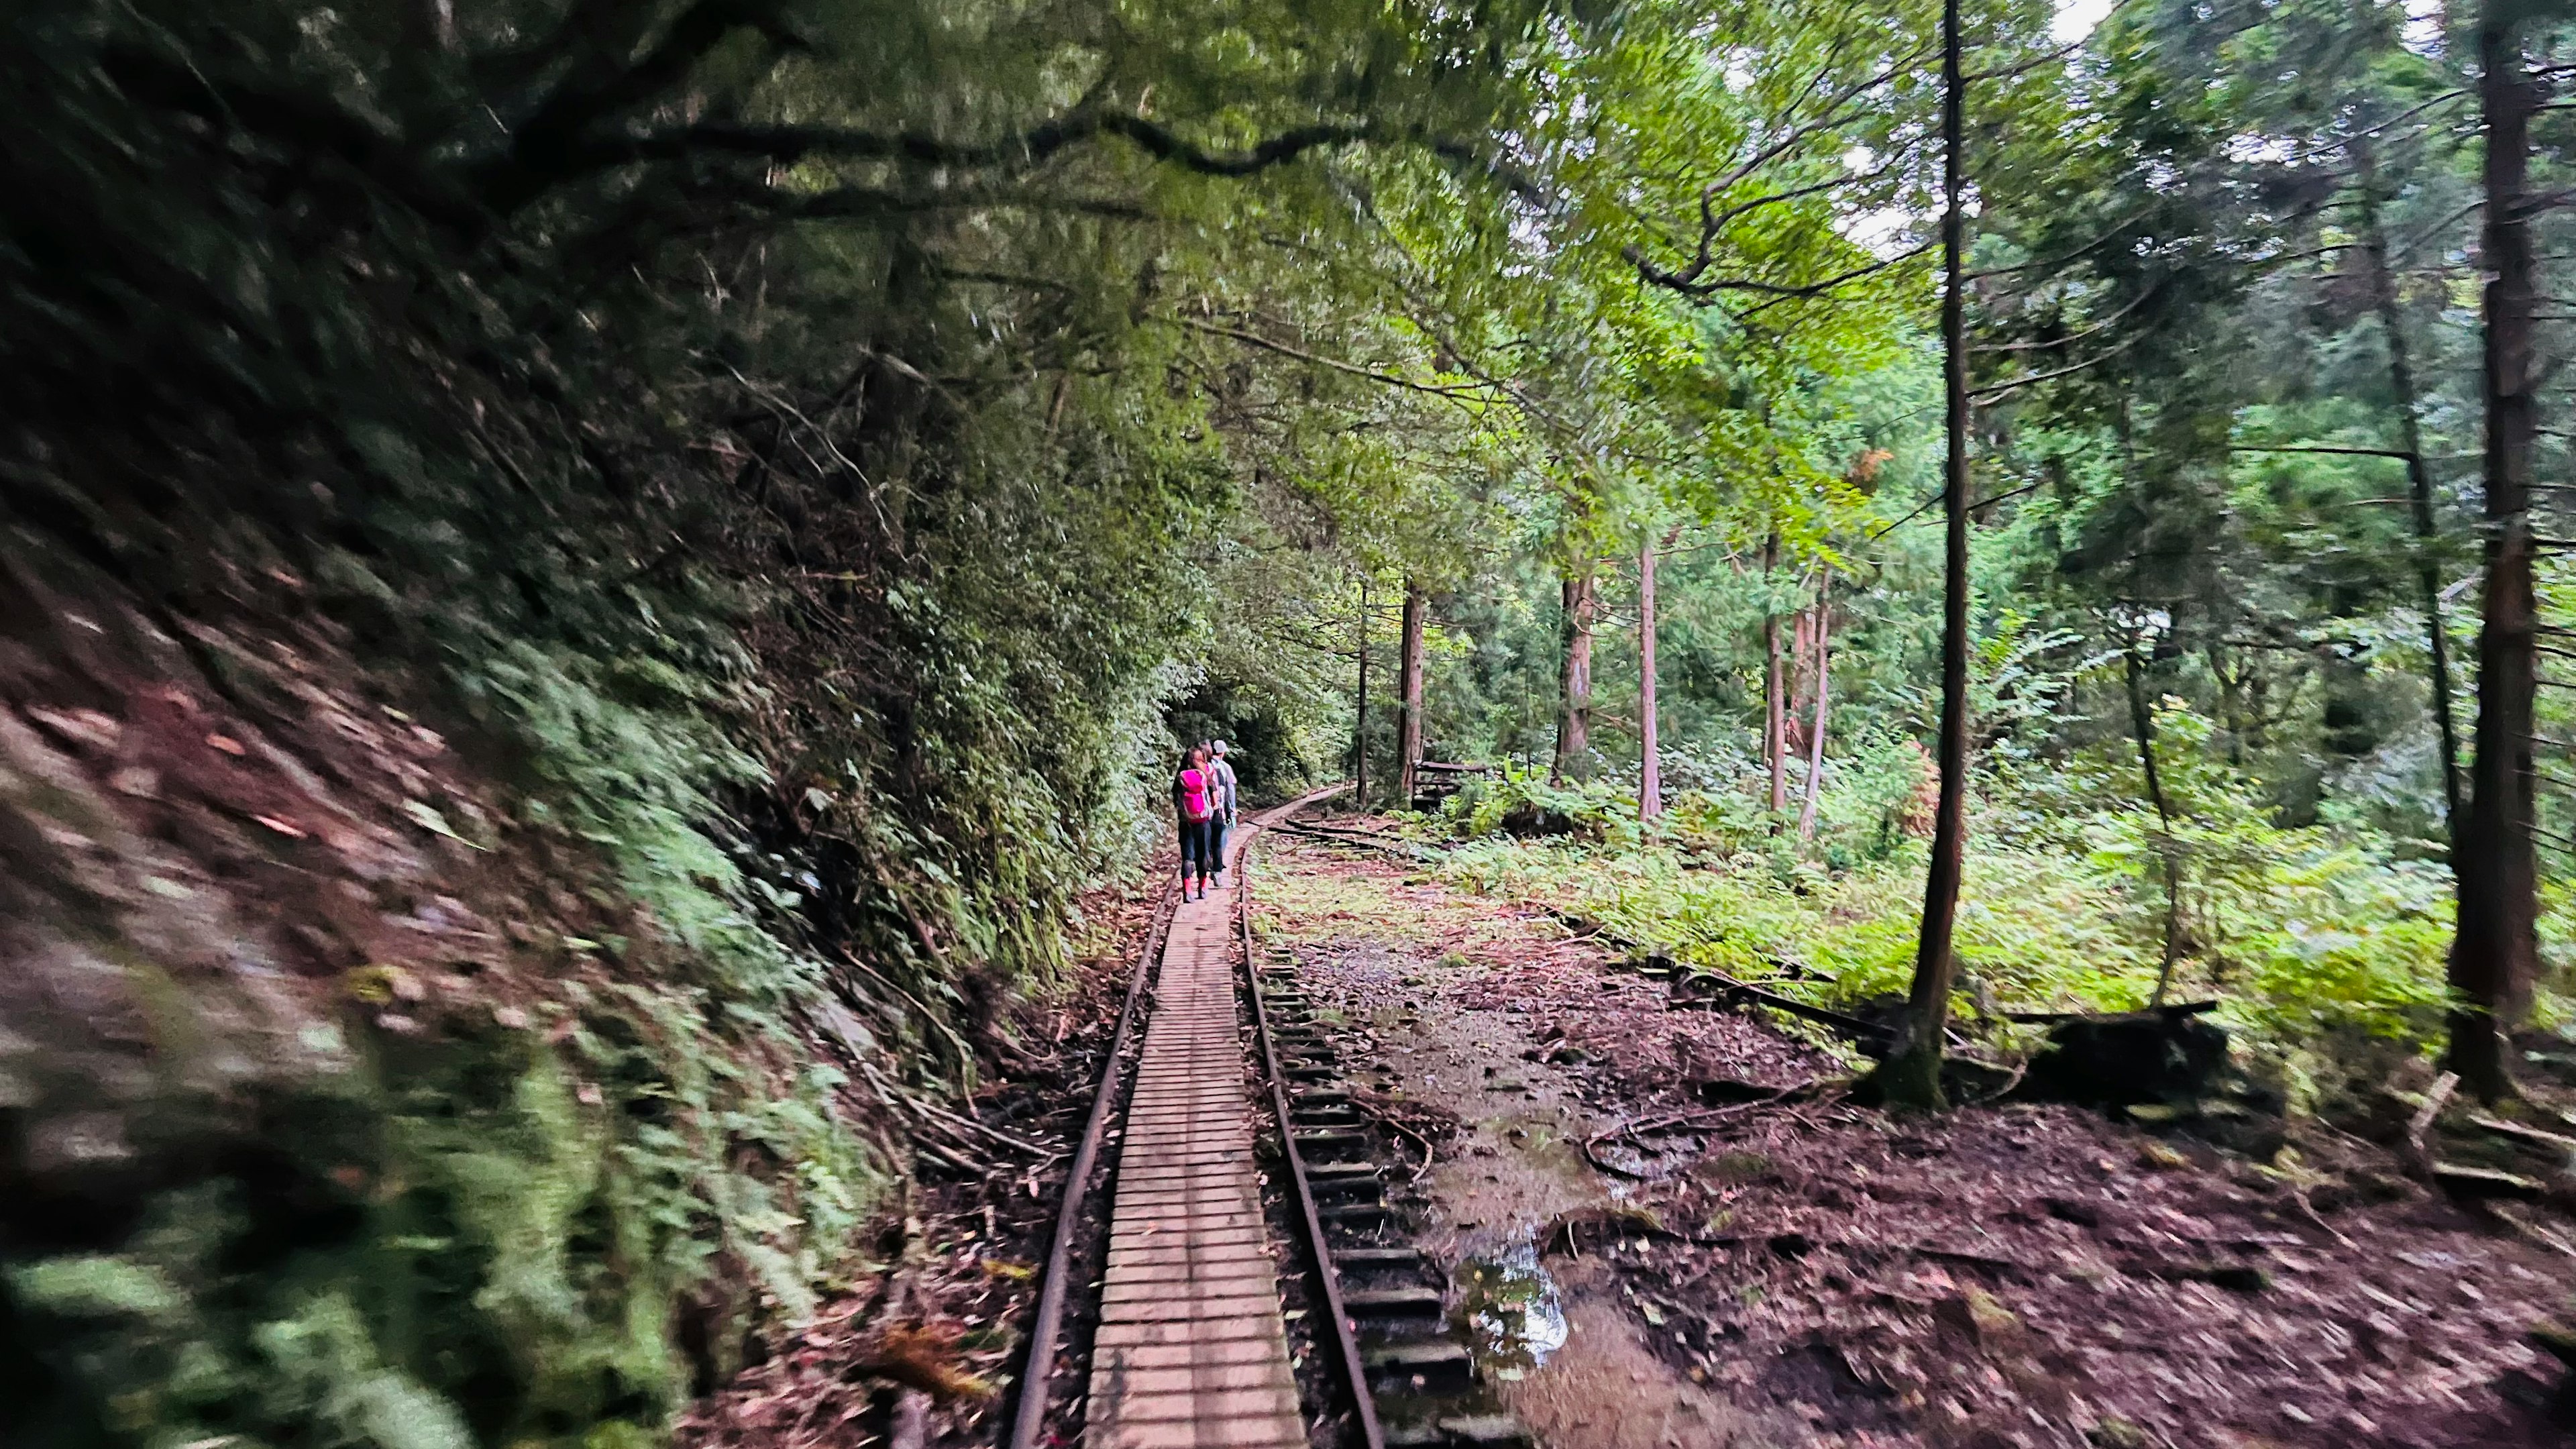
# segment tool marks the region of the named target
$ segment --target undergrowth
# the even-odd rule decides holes
[[[2291,828],[2275,824],[2258,788],[2211,758],[2204,723],[2169,701],[2159,731],[2173,746],[2167,774],[2175,818],[2169,827],[2139,802],[2130,758],[2107,746],[2038,764],[1997,766],[1980,776],[1957,926],[1960,1019],[1999,1025],[2003,1011],[2124,1011],[2147,1005],[2164,968],[2168,922],[2164,861],[2179,866],[2169,1000],[2215,997],[2221,1018],[2259,1050],[2286,1051],[2349,1032],[2420,1048],[2441,1034],[2452,901],[2450,876],[2414,842],[2394,840],[2353,824]],[[1880,750],[1840,770],[1813,840],[1762,806],[1766,781],[1751,775],[1673,797],[1663,818],[1641,827],[1633,797],[1611,783],[1567,787],[1515,772],[1456,797],[1437,826],[1457,838],[1445,868],[1452,879],[1489,893],[1545,903],[1688,968],[1723,973],[1817,1005],[1848,1007],[1903,998],[1913,971],[1926,847],[1908,828],[1919,780]]]

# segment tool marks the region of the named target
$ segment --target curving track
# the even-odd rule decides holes
[[[1091,1449],[1303,1449],[1310,1441],[1289,1352],[1255,1154],[1254,1096],[1235,966],[1248,848],[1260,829],[1343,789],[1337,785],[1261,815],[1229,842],[1232,888],[1168,907],[1143,1048],[1126,1109],[1082,1440]],[[1146,970],[1159,954],[1148,943],[1071,1177],[1033,1327],[1012,1449],[1040,1446],[1068,1283],[1068,1250],[1080,1224],[1083,1195],[1120,1095],[1121,1066],[1145,993]],[[1304,1175],[1290,1153],[1307,1263],[1316,1267],[1344,1382],[1368,1449],[1380,1442]],[[1255,999],[1255,1038],[1274,1081],[1277,1065]]]

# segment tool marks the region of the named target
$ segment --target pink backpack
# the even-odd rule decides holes
[[[1204,772],[1193,768],[1182,770],[1179,778],[1182,789],[1182,812],[1184,819],[1192,823],[1203,822],[1211,818],[1208,781]]]

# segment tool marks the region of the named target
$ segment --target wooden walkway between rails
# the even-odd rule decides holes
[[[1307,1445],[1254,1159],[1254,1104],[1240,1028],[1232,917],[1234,887],[1179,905],[1169,932],[1117,1170],[1110,1245],[1086,1414],[1087,1449],[1303,1449]]]

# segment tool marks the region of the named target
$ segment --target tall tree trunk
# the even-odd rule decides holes
[[[1580,571],[1567,573],[1562,581],[1564,615],[1563,666],[1559,728],[1551,780],[1558,783],[1586,771],[1591,706],[1593,634],[1596,610],[1596,575],[1589,562]]]
[[[1787,721],[1786,686],[1779,616],[1769,590],[1778,550],[1778,537],[1776,530],[1765,542],[1763,572],[1765,591],[1764,633],[1766,660],[1765,708],[1765,757],[1769,773],[1768,807],[1773,817],[1772,830],[1777,834],[1780,814],[1786,810],[1786,783]]]
[[[1367,746],[1369,634],[1369,616],[1370,606],[1368,581],[1363,579],[1360,586],[1357,626],[1357,674],[1354,742],[1353,746],[1355,787],[1354,800],[1364,808],[1368,797]]]
[[[1640,675],[1640,729],[1641,743],[1639,812],[1641,821],[1653,820],[1661,814],[1663,801],[1659,765],[1659,729],[1656,598],[1657,542],[1650,537],[1641,549],[1639,560],[1640,616],[1639,633]]]
[[[2353,155],[2358,171],[2362,259],[2388,355],[2388,368],[2408,478],[2420,603],[2427,628],[2430,703],[2439,729],[2446,835],[2457,832],[2461,811],[2462,782],[2438,550],[2439,538],[2431,473],[2422,447],[2419,400],[2381,218],[2381,197],[2374,150],[2366,139],[2354,142]]]
[[[1808,735],[1808,759],[1804,798],[1799,823],[1800,839],[1813,839],[1819,813],[1828,711],[1830,652],[1829,634],[1831,573],[1829,568],[1820,576],[1813,633],[1815,681],[1812,712]]]
[[[2532,728],[2537,679],[2530,488],[2536,424],[2533,337],[2536,267],[2526,210],[2529,122],[2537,103],[2536,88],[2525,72],[2515,7],[2506,0],[2486,0],[2477,23],[2485,142],[2484,311],[2486,564],[2480,641],[2475,754],[2467,819],[2455,835],[2458,923],[2448,971],[2454,999],[2447,1064],[2469,1090],[2490,1101],[2511,1092],[2502,1036],[2535,975],[2537,911]]]
[[[1419,585],[1408,582],[1403,605],[1399,671],[1400,718],[1399,739],[1399,798],[1408,809],[1416,796],[1417,768],[1423,749],[1423,678],[1427,597]]]
[[[2179,895],[2181,880],[2169,800],[2162,785],[2155,746],[2153,714],[2147,696],[2144,665],[2134,638],[2125,641],[2123,654],[2131,719],[2147,794],[2159,820],[2158,850],[2166,904],[2161,965],[2149,1006],[2161,1006],[2167,994],[2181,941]]]
[[[1936,1108],[1943,1105],[1940,1065],[1955,966],[1953,936],[1964,855],[1968,720],[1967,678],[1969,577],[1968,364],[1964,318],[1964,123],[1960,0],[1944,0],[1942,37],[1944,205],[1941,227],[1944,274],[1941,327],[1945,357],[1946,451],[1944,471],[1945,579],[1938,750],[1939,792],[1904,1039],[1877,1073],[1884,1097],[1901,1106]]]
[[[1791,639],[1785,681],[1784,745],[1786,753],[1792,757],[1804,757],[1808,743],[1808,731],[1801,701],[1811,696],[1815,648],[1815,618],[1811,608],[1801,607],[1789,616]]]

